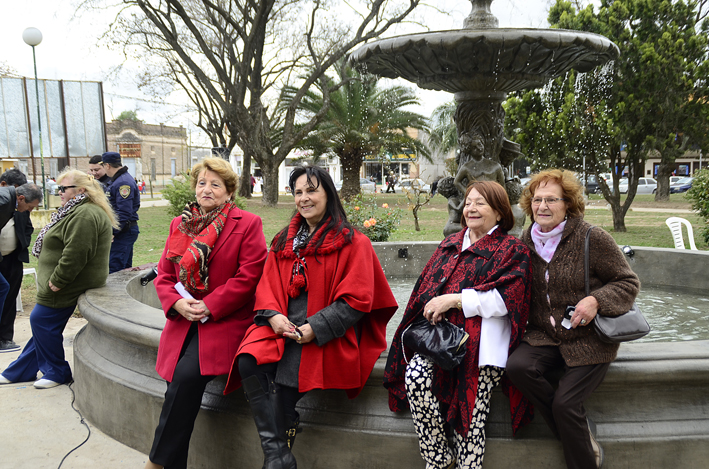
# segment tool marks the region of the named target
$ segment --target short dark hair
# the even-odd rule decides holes
[[[16,189],[16,196],[23,195],[26,203],[30,203],[38,200],[41,202],[43,198],[43,193],[42,189],[35,184],[31,183],[27,183],[20,186]]]
[[[485,200],[490,207],[502,217],[498,224],[503,231],[507,232],[514,227],[514,217],[508,196],[504,188],[498,183],[494,181],[473,181],[467,188],[464,199],[465,200],[472,189],[476,189]],[[466,228],[464,216],[461,216],[461,227]]]
[[[102,155],[94,155],[90,158],[89,163],[90,164],[101,164],[102,162]]]
[[[9,186],[21,186],[27,183],[27,179],[24,173],[22,173],[19,169],[11,168],[4,172],[0,177],[0,183],[5,182]]]
[[[325,227],[325,232],[335,228],[339,231],[350,230],[345,236],[346,242],[351,242],[355,229],[349,222],[345,211],[342,205],[333,181],[328,172],[324,169],[318,166],[297,166],[290,174],[288,187],[294,196],[296,182],[302,175],[306,175],[309,184],[315,187],[322,187],[327,196],[326,211],[324,215],[315,230],[317,231],[323,224],[328,223]],[[287,240],[288,226],[286,226],[276,237],[271,247],[272,250],[279,251],[283,249]],[[315,247],[316,250],[325,239],[325,236],[321,236]],[[311,179],[316,179],[314,184]]]

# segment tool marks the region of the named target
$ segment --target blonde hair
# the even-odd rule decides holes
[[[118,228],[118,221],[105,193],[101,184],[92,176],[78,170],[67,167],[56,178],[57,182],[61,185],[61,181],[69,176],[77,188],[83,188],[88,199],[105,211],[109,218],[113,227]]]
[[[197,181],[200,173],[205,170],[211,171],[217,174],[224,182],[227,193],[231,194],[230,200],[233,200],[237,187],[238,177],[229,163],[224,159],[216,157],[207,157],[193,166],[191,170],[190,179],[191,189],[196,190]]]
[[[567,215],[574,217],[583,216],[585,209],[585,204],[583,194],[583,188],[573,172],[561,169],[549,169],[533,175],[530,181],[525,188],[519,203],[520,208],[529,216],[533,219],[533,212],[531,206],[531,201],[534,196],[534,194],[541,184],[550,182],[558,184],[562,189],[562,196],[565,200],[567,205]]]

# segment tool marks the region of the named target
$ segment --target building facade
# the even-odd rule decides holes
[[[165,185],[170,179],[190,169],[192,165],[192,160],[188,144],[186,129],[182,126],[176,127],[159,124],[147,124],[137,120],[114,120],[106,124],[107,151],[115,151],[121,154],[123,164],[129,168],[129,172],[138,180],[150,181],[159,186]],[[83,166],[88,167],[88,160],[84,160],[78,167],[83,170]]]

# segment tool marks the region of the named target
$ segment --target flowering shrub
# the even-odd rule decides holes
[[[345,210],[349,221],[366,235],[372,241],[387,241],[392,232],[396,230],[400,222],[401,216],[401,209],[397,208],[390,208],[388,204],[378,205],[373,197],[365,197],[361,193],[347,202],[343,200],[343,206]]]

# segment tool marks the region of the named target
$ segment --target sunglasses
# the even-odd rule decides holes
[[[68,186],[57,186],[57,190],[63,193],[66,192],[67,189],[75,188],[78,186],[74,185],[70,185]]]

